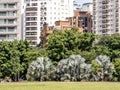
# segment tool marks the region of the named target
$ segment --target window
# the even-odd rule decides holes
[[[0,27],[0,32],[6,32],[6,27]]]
[[[5,24],[6,22],[6,20],[4,19],[0,19],[0,24]]]
[[[44,4],[47,4],[45,1]]]
[[[14,34],[12,35],[8,35],[8,39],[11,40],[17,39],[15,38],[18,37]]]
[[[0,8],[4,8],[4,4],[1,3],[0,6]]]
[[[8,4],[8,8],[15,8],[15,4]]]
[[[15,31],[15,27],[8,27],[8,32],[14,32]]]
[[[32,6],[37,6],[37,3],[32,3]]]
[[[9,19],[8,22],[8,24],[14,24],[15,19],[14,21],[14,19]]]
[[[30,4],[27,4],[27,6],[30,6]]]
[[[0,16],[6,16],[6,12],[0,12]]]
[[[6,39],[6,35],[0,35],[0,40],[5,40]]]

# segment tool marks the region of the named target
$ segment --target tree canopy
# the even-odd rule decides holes
[[[64,59],[69,57],[71,55],[75,53],[79,50],[83,51],[86,50],[90,50],[91,46],[93,45],[93,41],[94,41],[96,36],[94,34],[88,33],[79,33],[76,29],[72,28],[74,29],[68,30],[63,31],[65,32],[57,31],[51,35],[50,35],[48,39],[48,43],[46,47],[48,52],[48,57],[53,60],[58,62],[60,59]]]

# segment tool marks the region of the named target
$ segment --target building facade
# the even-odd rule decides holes
[[[120,13],[119,15],[120,11],[120,7],[119,9],[120,5],[120,0],[93,0],[93,29],[95,34],[102,35],[112,35],[110,34],[120,33]]]
[[[71,26],[79,28],[77,27],[79,27],[83,28],[83,32],[92,32],[92,16],[90,12],[88,11],[83,11],[78,10],[74,11],[74,16],[69,18],[68,17],[68,21],[70,21]]]
[[[7,40],[7,41],[11,41],[15,39],[19,40],[22,39],[22,7],[23,9],[22,4],[23,3],[22,0],[0,0],[0,41]]]
[[[67,16],[68,17],[74,16],[73,15],[73,0],[26,0],[25,3],[25,29],[24,27],[25,35],[25,39],[30,40],[32,45],[38,45],[40,42],[40,35],[42,28],[43,30],[43,25],[44,23],[48,23],[50,27],[55,25],[55,21],[61,20],[65,20]]]

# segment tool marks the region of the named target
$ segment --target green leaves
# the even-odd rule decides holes
[[[120,34],[116,34],[109,36],[105,36],[101,37],[99,43],[97,44],[101,45],[111,48],[113,50],[120,49]]]
[[[114,63],[115,69],[115,74],[114,74],[118,81],[120,81],[120,58],[116,58],[113,63]]]
[[[30,46],[28,41],[21,41],[23,40],[19,41],[15,40],[16,41],[9,41],[11,42],[6,41],[0,42],[0,74],[1,74],[0,78],[4,78],[4,77],[8,76],[14,80],[15,81],[19,79],[20,77],[25,78],[27,71],[27,70],[29,63],[34,60],[40,55],[39,50],[37,50],[37,51]]]
[[[70,30],[65,30],[64,32],[60,31],[56,31],[54,34],[50,35],[48,39],[48,43],[46,47],[46,49],[48,53],[48,57],[53,60],[58,62],[60,59],[64,59],[69,57],[71,55],[75,53],[76,53],[77,50],[82,50],[82,51],[86,50],[90,50],[91,46],[92,46],[93,42],[94,41],[96,36],[95,35],[90,33],[85,33],[83,34],[79,33],[76,29],[72,29]]]

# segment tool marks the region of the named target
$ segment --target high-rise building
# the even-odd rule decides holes
[[[68,17],[72,17],[73,15],[73,0],[26,0],[25,5],[25,29],[24,29],[26,33],[25,34],[25,39],[30,40],[32,45],[38,45],[40,42],[40,33],[43,28],[43,24],[46,23],[47,23],[51,26],[55,25],[55,21],[61,20],[65,20],[67,16]]]
[[[120,13],[119,15],[120,11],[120,7],[119,9],[120,5],[120,0],[93,0],[93,10],[94,8],[93,13],[93,29],[95,34],[102,35],[109,35],[117,33],[120,33]]]
[[[7,41],[11,41],[15,39],[19,40],[22,39],[22,7],[23,9],[22,4],[23,3],[22,0],[0,0],[0,41],[7,40]]]

